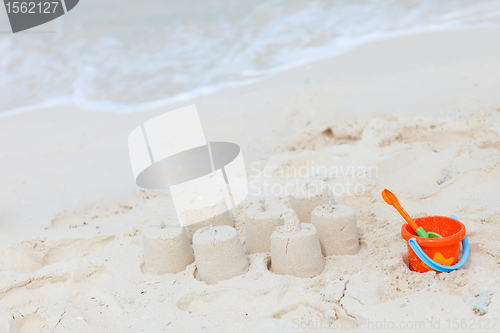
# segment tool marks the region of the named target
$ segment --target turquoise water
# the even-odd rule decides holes
[[[341,53],[367,42],[388,37],[425,31],[453,29],[470,26],[491,25],[500,26],[500,1],[435,0],[429,1],[260,1],[234,1],[188,0],[184,1],[156,0],[129,1],[121,0],[82,0],[72,11],[56,20],[23,33],[11,34],[5,11],[0,8],[0,112],[20,110],[58,103],[73,103],[84,108],[114,112],[126,112],[209,94],[228,86],[260,80],[289,68]]]

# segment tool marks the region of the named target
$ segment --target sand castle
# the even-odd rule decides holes
[[[212,225],[213,226],[224,225],[232,227],[234,226],[234,223],[232,219],[230,214],[227,212],[225,212],[221,214],[195,224],[190,225],[185,227],[188,236],[190,241],[192,242],[193,237],[196,232],[197,231],[202,228],[205,227]]]
[[[225,202],[216,200],[211,202],[202,203],[192,203],[183,213],[183,217],[187,220],[199,220],[199,216],[204,216],[209,215],[214,216],[200,222],[186,226],[186,230],[191,242],[195,232],[201,228],[212,225],[214,226],[219,225],[227,225],[232,227],[234,224]],[[210,201],[210,196],[204,201]]]
[[[193,246],[199,278],[209,284],[214,284],[222,280],[230,279],[232,277],[244,274],[249,269],[249,263],[244,251],[236,229],[225,225],[204,227],[198,230],[193,237]]]
[[[270,252],[270,237],[276,228],[277,227],[283,224],[283,220],[282,213],[289,208],[280,202],[271,204],[267,202],[265,198],[261,198],[259,203],[248,208],[245,213],[245,246],[246,252],[250,254],[262,252]]]
[[[176,273],[185,269],[187,265],[191,264],[194,260],[194,255],[185,229],[181,227],[164,226],[163,221],[157,220],[145,226],[142,230],[142,234],[144,249],[144,259],[143,272],[154,274]]]
[[[276,228],[271,237],[271,270],[277,274],[286,274],[304,278],[314,277],[322,272],[325,266],[321,250],[318,234],[314,225],[307,223],[300,223],[296,213],[293,210],[289,209],[283,213],[284,225]]]
[[[304,223],[310,223],[312,211],[318,206],[332,202],[333,204],[334,199],[330,192],[327,184],[325,182],[308,180],[309,181],[297,185],[295,191],[291,194],[290,199],[291,207],[296,213],[300,221]]]
[[[312,213],[311,223],[315,226],[318,232],[322,253],[325,256],[349,254],[356,254],[359,250],[359,244],[356,217],[356,213],[353,208],[343,205],[336,205],[329,204],[316,207]]]
[[[359,251],[359,244],[355,209],[342,205],[324,204],[317,206],[311,213],[304,208],[315,200],[324,200],[330,197],[324,190],[321,196],[316,196],[313,200],[305,199],[306,204],[301,206],[303,214],[312,215],[311,223],[302,223],[294,210],[289,208],[285,204],[261,198],[258,203],[251,206],[245,212],[245,248],[247,254],[271,252],[271,271],[277,274],[287,274],[304,278],[314,277],[324,270],[323,256],[355,254]],[[197,224],[186,227],[162,227],[158,221],[153,225],[148,225],[143,229],[144,251],[144,272],[158,274],[179,272],[183,270],[196,259],[199,279],[211,284],[243,274],[248,270],[249,263],[237,232],[232,226],[230,215],[226,212],[204,222],[210,226]],[[189,232],[197,230],[192,237],[192,248],[191,250]]]

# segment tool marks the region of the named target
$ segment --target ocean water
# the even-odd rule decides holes
[[[267,0],[262,1],[168,0],[82,0],[71,12],[49,23],[21,33],[11,34],[5,10],[0,7],[0,115],[60,103],[72,103],[87,109],[115,112],[128,112],[188,99],[220,90],[226,87],[261,80],[289,68],[348,51],[361,44],[389,37],[432,30],[443,30],[474,26],[500,26],[500,0],[361,1]]]

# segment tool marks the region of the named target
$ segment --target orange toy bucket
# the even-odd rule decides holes
[[[456,266],[459,260],[460,244],[464,239],[463,245],[464,249],[462,255],[461,264],[466,262],[468,255],[468,243],[466,235],[466,228],[461,222],[451,217],[437,216],[426,216],[424,217],[416,218],[415,222],[424,229],[428,231],[432,231],[442,236],[442,238],[423,238],[418,236],[412,228],[408,224],[404,224],[401,229],[401,236],[407,241],[409,265],[410,270],[422,273],[432,270],[440,271],[450,271],[457,268],[449,269],[439,269],[439,267],[448,266]]]

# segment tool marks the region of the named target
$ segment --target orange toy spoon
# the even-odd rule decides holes
[[[415,222],[403,208],[399,203],[397,197],[390,191],[385,188],[382,192],[382,196],[384,200],[387,204],[392,205],[402,216],[411,227],[415,231],[418,236],[425,238],[441,238],[441,236],[435,233],[431,232],[426,232],[423,228],[418,226]]]

